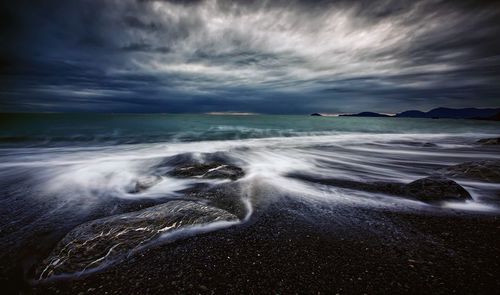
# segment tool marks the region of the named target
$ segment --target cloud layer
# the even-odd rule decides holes
[[[0,107],[8,111],[82,111],[175,112],[242,111],[269,113],[304,113],[314,111],[330,112],[370,110],[391,112],[411,108],[427,109],[436,106],[499,106],[500,97],[500,45],[497,37],[500,33],[500,6],[486,2],[430,1],[209,1],[108,0],[104,1],[52,1],[43,2],[25,1],[7,4],[1,38],[3,46],[0,52],[1,74]]]

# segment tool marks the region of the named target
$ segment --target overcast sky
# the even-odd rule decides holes
[[[461,107],[500,107],[500,5],[494,1],[392,1],[388,0],[344,1],[197,1],[121,0],[41,1],[15,0],[0,3],[0,111],[181,112],[189,113],[223,111],[270,113],[348,112],[367,111],[394,112],[410,109],[426,110],[438,106]]]

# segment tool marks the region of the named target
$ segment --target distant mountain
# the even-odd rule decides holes
[[[426,118],[427,116],[428,115],[424,112],[417,110],[408,110],[410,111],[406,111],[396,114],[396,117],[402,117],[419,118]]]
[[[441,108],[437,108],[432,110],[427,113],[429,117],[448,118],[485,118],[493,116],[500,111],[500,109],[487,109],[467,108],[461,109]]]
[[[343,114],[338,116],[346,116],[363,117],[391,117],[388,115],[372,112],[360,112],[362,113],[352,114]]]
[[[309,116],[323,116],[319,113],[313,113]]]
[[[493,119],[496,114],[500,113],[500,108],[490,108],[486,109],[470,108],[466,108],[458,109],[439,107],[426,112],[416,110],[406,111],[396,114],[396,117],[424,118],[443,118],[466,119]]]
[[[415,110],[410,110],[404,111],[395,115],[390,115],[373,112],[362,112],[355,114],[342,114],[338,116],[357,117],[391,117],[414,118],[435,118],[469,119],[484,120],[489,120],[500,121],[500,108],[486,108],[482,109],[476,108],[463,108],[459,109],[440,107],[426,112]],[[310,116],[323,116],[319,113],[314,113]]]

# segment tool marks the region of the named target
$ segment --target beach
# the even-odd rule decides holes
[[[500,189],[498,170],[500,151],[497,144],[487,144],[481,139],[498,137],[499,122],[439,119],[326,117],[257,115],[192,115],[25,114],[3,116],[4,129],[0,133],[0,182],[2,193],[0,244],[2,248],[0,280],[14,293],[97,293],[101,294],[188,293],[377,293],[398,292],[421,293],[491,293],[499,287],[498,281]]]

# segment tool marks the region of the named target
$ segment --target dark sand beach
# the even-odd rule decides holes
[[[297,292],[309,294],[358,293],[376,294],[393,292],[447,294],[492,294],[500,287],[498,279],[500,267],[499,235],[500,221],[497,216],[488,214],[440,213],[431,214],[401,213],[382,210],[354,210],[350,208],[320,208],[316,211],[304,208],[304,204],[290,201],[284,205],[267,207],[263,212],[244,225],[181,240],[147,250],[110,269],[69,281],[63,280],[35,286],[32,290],[36,294],[55,293],[143,294],[148,293],[254,293],[281,293],[288,294]]]

